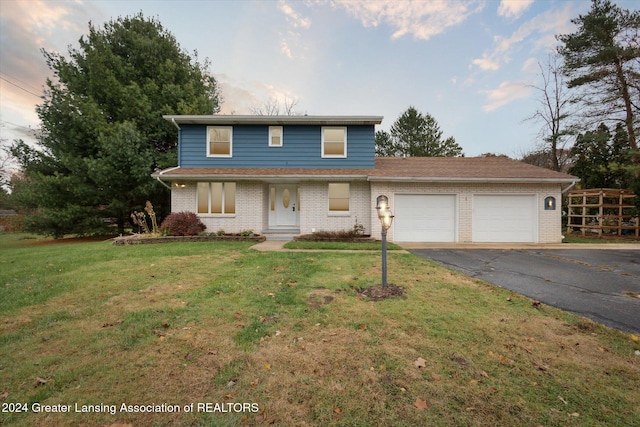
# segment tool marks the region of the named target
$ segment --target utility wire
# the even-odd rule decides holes
[[[24,88],[19,85],[12,82],[4,77],[0,76],[0,80],[1,79],[14,86],[22,90],[39,98],[42,98],[42,95],[37,94],[29,90]]]
[[[41,89],[23,80],[5,72],[0,71],[0,75],[4,75],[5,77],[21,83],[26,87],[36,92],[40,91]]]

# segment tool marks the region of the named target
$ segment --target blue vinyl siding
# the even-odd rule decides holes
[[[268,126],[254,125],[233,126],[233,158],[215,158],[207,157],[206,148],[206,125],[186,125],[182,124],[179,138],[179,165],[184,168],[208,167],[285,168],[374,168],[375,134],[374,126],[347,126],[347,158],[321,158],[321,126],[300,125],[283,127],[283,147],[270,147],[268,139]]]

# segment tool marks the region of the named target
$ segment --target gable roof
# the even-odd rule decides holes
[[[268,115],[163,115],[163,118],[177,125],[182,124],[225,125],[340,125],[344,126],[349,125],[372,125],[381,124],[384,116],[316,116],[300,115],[296,116]]]
[[[371,181],[457,182],[570,183],[578,181],[577,177],[543,168],[504,157],[461,157],[410,157],[406,158],[376,157],[374,169],[333,168],[329,169],[311,168],[187,168],[176,167],[156,172],[151,176],[159,179],[178,180],[237,179],[241,180],[254,179],[315,179],[326,180],[330,178],[337,179],[365,179]]]

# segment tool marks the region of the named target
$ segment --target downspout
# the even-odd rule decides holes
[[[156,178],[158,182],[159,182],[168,189],[171,190],[171,187],[167,185],[164,181],[161,180],[161,175],[164,173],[169,172],[175,170],[179,168],[179,166],[175,166],[177,167],[170,168],[160,172]]]
[[[167,188],[167,189],[171,190],[171,186],[167,185],[164,181],[161,180],[160,175],[167,171],[165,171],[163,172],[162,172],[156,177],[157,181]],[[180,133],[181,129],[174,119],[172,116],[171,121],[176,128],[177,128]],[[169,170],[173,170],[177,168],[173,168]],[[178,152],[178,159],[180,157]]]
[[[561,191],[561,194],[563,195],[573,188],[576,185],[577,181],[573,181],[568,187]]]
[[[165,183],[165,182],[160,179],[160,176],[157,176],[156,178],[159,183],[160,183],[168,189],[171,190],[171,187]]]

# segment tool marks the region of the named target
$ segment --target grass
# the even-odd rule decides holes
[[[406,289],[406,298],[369,302],[355,289],[379,284],[379,254],[370,252],[256,252],[245,242],[186,243],[114,247],[108,242],[61,244],[38,240],[18,240],[17,235],[0,235],[0,404],[27,403],[28,413],[0,412],[0,425],[102,426],[123,422],[138,426],[331,425],[431,425],[632,426],[640,419],[640,363],[638,338],[543,305],[534,308],[530,300],[448,270],[410,254],[389,253],[389,281]],[[99,412],[75,412],[75,405],[98,405]],[[129,406],[163,411],[150,413],[122,411]],[[51,412],[57,405],[71,405],[71,413]],[[34,413],[35,404],[51,405],[46,412]],[[178,405],[179,412],[167,412],[168,405]]]
[[[306,249],[329,250],[359,250],[380,251],[382,247],[382,243],[378,241],[374,242],[341,242],[319,241],[294,241],[296,240],[285,243],[284,247],[287,249]],[[394,243],[388,242],[387,247],[388,250],[402,250],[402,248]]]

